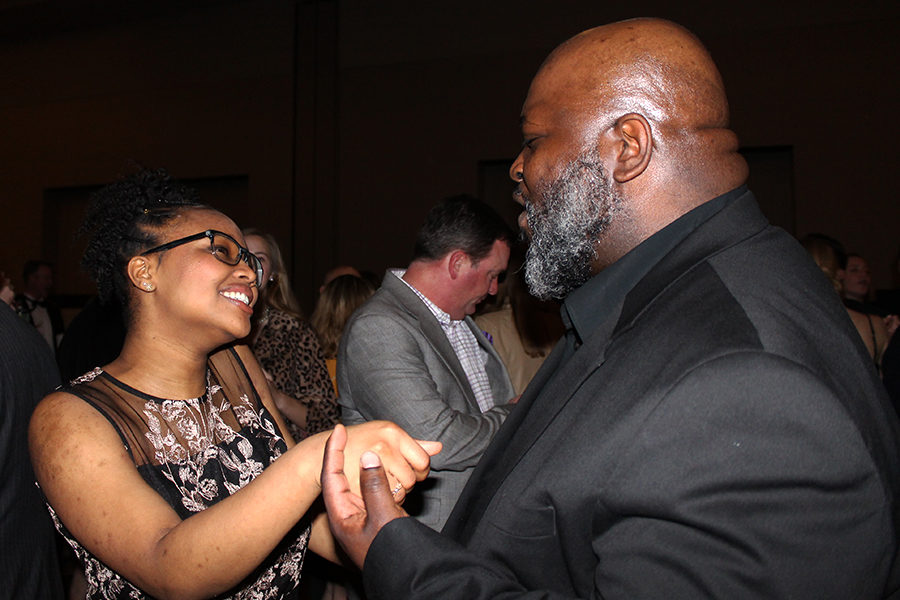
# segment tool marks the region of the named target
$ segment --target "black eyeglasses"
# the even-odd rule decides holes
[[[206,230],[206,231],[175,240],[140,253],[142,256],[171,249],[206,237],[210,242],[209,252],[221,262],[234,267],[242,260],[255,271],[256,277],[254,284],[258,285],[263,279],[263,269],[262,264],[258,257],[242,246],[230,235],[216,230]]]

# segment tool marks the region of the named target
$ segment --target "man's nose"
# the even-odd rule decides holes
[[[521,151],[512,164],[509,170],[509,175],[512,180],[516,182],[522,182],[524,177],[523,170],[524,169]]]

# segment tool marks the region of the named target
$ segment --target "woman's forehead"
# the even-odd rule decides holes
[[[249,234],[245,236],[246,247],[256,254],[269,254],[268,242],[262,236],[255,234]]]
[[[183,212],[173,223],[178,233],[185,236],[211,229],[227,233],[243,244],[244,240],[241,231],[231,219],[217,210],[202,208],[195,208]]]

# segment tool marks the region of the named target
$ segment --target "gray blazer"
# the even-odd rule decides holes
[[[352,316],[343,333],[337,360],[338,389],[343,422],[349,425],[379,419],[392,420],[417,439],[442,441],[443,449],[432,461],[432,473],[426,482],[419,484],[403,505],[406,511],[438,531],[444,524],[475,465],[508,414],[514,391],[502,361],[471,318],[465,320],[489,356],[486,368],[496,406],[485,413],[481,412],[464,371],[439,322],[416,294],[392,273],[388,272],[375,295]]]

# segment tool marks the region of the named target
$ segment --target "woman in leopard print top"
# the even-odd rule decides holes
[[[250,337],[255,356],[277,389],[276,402],[294,439],[298,441],[309,435],[332,429],[340,420],[339,406],[317,335],[309,323],[303,319],[291,288],[278,245],[273,236],[255,229],[244,229],[243,233],[249,249],[260,258],[263,268],[263,284],[260,289],[260,300],[255,308],[253,332]]]

